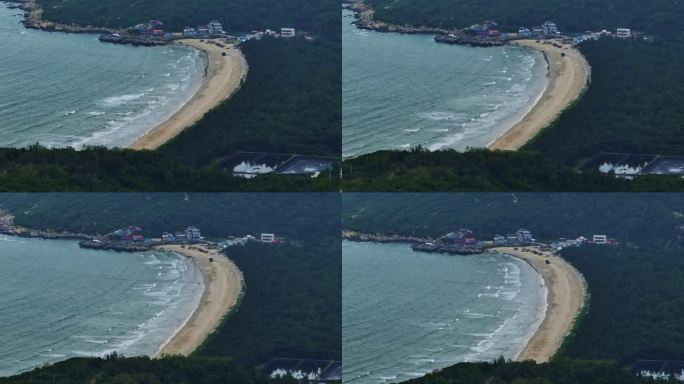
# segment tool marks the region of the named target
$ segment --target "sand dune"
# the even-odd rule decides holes
[[[581,53],[570,46],[561,44],[561,49],[549,44],[532,40],[520,40],[515,43],[534,48],[545,54],[549,64],[549,82],[546,89],[539,100],[526,116],[503,135],[487,147],[496,150],[517,150],[530,140],[543,129],[553,122],[560,113],[580,96],[587,86],[590,74],[590,66]],[[552,43],[560,44],[556,40]]]
[[[580,312],[584,305],[587,292],[586,283],[582,275],[571,265],[563,259],[548,252],[544,252],[542,256],[523,251],[532,247],[515,249],[510,247],[494,248],[493,250],[520,258],[526,261],[542,275],[548,290],[547,303],[547,309],[544,320],[540,326],[516,360],[520,361],[531,360],[538,362],[548,362],[559,348],[571,329],[577,316]],[[544,262],[548,259],[550,264]]]
[[[241,51],[237,48],[229,45],[225,48],[221,48],[214,44],[208,43],[214,40],[206,40],[202,43],[198,40],[180,40],[178,44],[194,47],[208,53],[208,66],[203,83],[197,93],[177,112],[173,116],[138,139],[130,148],[137,149],[155,149],[181,133],[185,129],[200,120],[206,113],[231,95],[239,88],[248,71],[247,63]]]
[[[160,357],[166,355],[188,355],[201,345],[207,336],[215,330],[223,318],[237,303],[243,292],[244,282],[242,273],[229,258],[217,252],[200,245],[166,245],[158,247],[164,250],[178,253],[192,258],[202,272],[204,278],[205,288],[199,306],[187,322],[161,349],[154,357]],[[213,262],[208,261],[213,258]]]

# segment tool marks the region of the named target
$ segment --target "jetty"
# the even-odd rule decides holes
[[[471,38],[463,36],[449,35],[436,35],[434,38],[435,41],[439,43],[444,43],[454,45],[465,45],[475,47],[493,47],[502,46],[506,43],[502,40],[498,39],[485,39]]]
[[[94,239],[92,240],[82,240],[77,243],[82,248],[102,250],[111,250],[119,252],[143,252],[148,251],[153,248],[152,244],[135,244],[119,243],[104,241]]]
[[[146,39],[129,36],[124,36],[114,33],[110,34],[106,34],[99,36],[99,41],[109,43],[130,45],[137,46],[161,46],[168,45],[171,41],[167,39]]]

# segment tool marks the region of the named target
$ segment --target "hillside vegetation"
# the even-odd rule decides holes
[[[225,24],[224,28],[231,31],[245,32],[253,30],[276,29],[290,26],[313,33],[336,37],[340,35],[339,27],[339,3],[329,0],[280,0],[276,2],[269,0],[166,0],[162,1],[150,0],[113,0],[109,1],[91,0],[37,0],[44,10],[44,18],[68,24],[94,25],[118,28],[130,26],[153,19],[158,19],[165,23],[166,29],[179,32],[186,26],[206,25],[210,20],[216,19]]]
[[[195,166],[206,166],[218,158],[226,156],[237,150],[320,155],[339,158],[341,151],[341,67],[340,50],[330,43],[309,43],[299,40],[263,39],[259,41],[250,41],[241,45],[249,66],[247,81],[235,96],[206,114],[203,119],[161,148],[161,152],[172,159]]]
[[[516,152],[492,151],[480,148],[461,153],[453,150],[428,151],[420,148],[407,151],[379,151],[342,162],[343,176],[342,184],[344,192],[480,192],[484,191],[493,192],[514,191],[533,192],[656,191],[684,191],[684,181],[681,177],[658,176],[642,176],[631,182],[595,172],[581,172],[537,151],[524,150]],[[555,147],[544,148],[545,152],[554,153]]]
[[[75,358],[49,366],[42,367],[23,374],[7,378],[0,378],[0,384],[49,383],[68,384],[83,384],[87,383],[106,384],[223,384],[227,382],[239,384],[294,384],[298,382],[293,379],[270,379],[261,374],[254,371],[240,366],[230,359],[224,358],[188,358],[173,357],[161,359],[151,359],[146,357],[132,358],[123,358],[115,356],[104,358]]]
[[[226,319],[216,333],[212,335],[195,354],[203,356],[228,356],[247,365],[262,364],[273,357],[342,360],[341,289],[341,253],[339,231],[320,235],[328,243],[312,247],[276,247],[257,245],[227,249],[227,253],[245,275],[247,292],[237,311]],[[332,217],[327,221],[336,221]]]
[[[617,194],[589,193],[585,194],[547,193],[431,193],[349,193],[343,195],[343,228],[373,233],[377,232],[436,237],[463,227],[473,229],[478,237],[487,238],[499,234],[513,232],[522,227],[531,230],[537,239],[554,239],[599,233],[606,234],[626,243],[649,244],[660,243],[663,239],[674,240],[678,234],[677,226],[684,223],[675,213],[684,205],[684,196],[677,194]]]
[[[671,64],[684,61],[684,52],[681,45],[665,42],[653,43],[603,39],[598,41],[589,41],[580,45],[580,49],[592,66],[592,82],[582,99],[572,108],[563,113],[560,119],[539,134],[534,140],[527,144],[525,148],[543,153],[547,157],[555,159],[569,165],[575,165],[580,161],[601,152],[617,152],[648,153],[684,156],[684,111],[681,107],[684,102],[684,72],[681,67]]]
[[[224,238],[230,235],[240,235],[264,233],[274,233],[308,243],[317,243],[330,236],[339,237],[340,195],[335,193],[313,194],[221,193],[151,193],[42,193],[38,194],[10,193],[0,195],[0,209],[11,212],[16,216],[14,223],[32,228],[60,230],[87,233],[107,233],[126,225],[141,226],[146,236],[159,236],[162,232],[182,229],[190,225],[198,226],[207,237]]]
[[[651,380],[634,376],[626,370],[612,363],[568,360],[556,361],[550,363],[538,364],[531,362],[505,362],[500,360],[492,363],[463,363],[439,370],[422,377],[403,382],[409,384],[551,384],[555,383],[570,384],[630,384],[655,383]]]
[[[626,27],[654,34],[667,35],[678,35],[682,33],[680,26],[684,13],[684,4],[676,0],[654,0],[646,2],[635,0],[583,0],[573,1],[551,0],[492,0],[488,1],[474,0],[366,0],[375,10],[376,19],[402,24],[438,26],[452,28],[462,28],[484,20],[497,20],[504,31],[517,31],[518,27],[539,25],[546,20],[552,20],[558,24],[562,32],[582,32],[588,30],[615,29],[619,27]]]

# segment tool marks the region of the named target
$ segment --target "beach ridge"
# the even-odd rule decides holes
[[[529,47],[540,51],[544,56],[548,66],[548,81],[545,89],[527,114],[517,123],[502,135],[487,146],[490,149],[515,151],[519,149],[555,120],[564,110],[578,99],[588,87],[591,70],[590,65],[578,49],[566,44],[561,44],[553,40],[516,40],[513,44]]]
[[[192,258],[195,263],[202,273],[204,281],[204,291],[197,307],[189,318],[176,332],[158,351],[154,356],[156,358],[174,355],[188,356],[198,348],[216,329],[224,318],[231,310],[235,309],[244,293],[245,285],[242,273],[230,259],[215,249],[210,249],[200,245],[163,245],[155,248],[165,251],[177,253]]]
[[[547,292],[545,316],[538,328],[517,357],[516,361],[534,360],[539,363],[548,362],[560,348],[566,337],[571,331],[587,300],[588,290],[586,282],[582,274],[568,262],[550,252],[539,252],[535,254],[522,248],[502,247],[490,250],[518,258],[529,263],[543,278]],[[547,259],[550,264],[545,264]]]
[[[187,128],[199,121],[205,114],[235,93],[240,87],[246,78],[248,70],[248,64],[242,52],[238,47],[217,40],[207,39],[202,41],[194,39],[183,39],[176,43],[197,49],[207,54],[208,65],[206,69],[202,84],[195,94],[175,113],[168,119],[155,127],[137,139],[129,148],[139,150],[154,150],[175,137]],[[217,44],[223,44],[223,48]]]

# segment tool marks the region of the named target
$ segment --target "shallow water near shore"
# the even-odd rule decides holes
[[[350,157],[385,149],[406,149],[420,145],[431,150],[451,148],[465,150],[470,147],[485,147],[501,136],[527,113],[542,94],[547,84],[547,67],[542,54],[529,48],[509,46],[489,48],[476,48],[435,43],[432,35],[411,35],[360,30],[353,25],[354,17],[352,11],[344,10],[342,19],[343,41],[343,156]]]
[[[431,371],[464,361],[489,361],[501,356],[511,360],[519,354],[541,323],[544,315],[546,293],[541,276],[526,262],[502,254],[486,254],[474,256],[454,256],[413,252],[407,244],[358,243],[345,241],[343,245],[343,382],[358,384],[376,384],[397,382],[421,376]]]
[[[191,259],[176,254],[157,251],[130,253],[82,249],[74,241],[30,239],[0,235],[0,316],[2,328],[0,335],[0,376],[7,376],[45,364],[81,356],[103,356],[115,351],[126,356],[153,355],[191,315],[197,306],[204,288],[201,272],[194,265]]]
[[[94,34],[77,34],[55,33],[26,29],[19,23],[22,19],[21,12],[0,3],[0,132],[0,147],[22,147],[38,143],[50,147],[82,147],[88,145],[102,145],[110,147],[125,147],[175,113],[201,86],[206,60],[198,51],[181,46],[137,47],[101,43]]]

